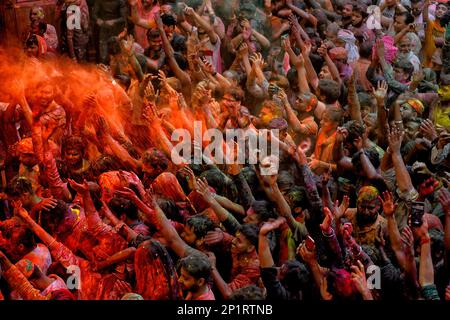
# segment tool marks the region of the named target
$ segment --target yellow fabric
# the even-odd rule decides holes
[[[424,63],[425,67],[432,67],[432,57],[436,49],[437,49],[435,43],[435,38],[439,37],[443,37],[445,32],[445,28],[440,26],[439,22],[433,21],[429,21],[429,22],[425,31],[424,57]]]

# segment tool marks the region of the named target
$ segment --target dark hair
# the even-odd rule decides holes
[[[329,117],[332,122],[340,124],[339,123],[341,122],[343,115],[343,111],[341,108],[335,107],[330,107],[326,109],[324,113],[325,114]]]
[[[206,236],[206,235],[209,231],[213,231],[215,229],[215,225],[213,221],[209,218],[203,215],[196,215],[187,219],[186,224],[186,225],[190,227],[198,239],[200,239]]]
[[[414,67],[410,61],[403,59],[399,59],[401,60],[395,61],[394,66],[394,67],[402,69],[405,72],[410,76],[411,76],[414,70]]]
[[[442,255],[445,251],[444,240],[444,232],[438,229],[434,228],[429,230],[429,234],[431,242],[431,250],[433,258],[438,254]],[[435,263],[438,261],[434,261]]]
[[[286,196],[289,198],[290,202],[291,209],[293,209],[297,207],[306,208],[309,206],[309,202],[307,201],[306,194],[306,189],[303,187],[298,186],[294,186],[294,187],[290,189]]]
[[[156,38],[156,37],[160,37],[160,35],[159,31],[155,28],[151,28],[147,30],[146,35],[147,39]]]
[[[372,50],[374,43],[370,41],[365,41],[360,44],[359,49],[360,56],[367,59],[371,58]]]
[[[125,214],[129,219],[134,220],[138,219],[138,210],[135,204],[129,200],[122,198],[117,197],[113,197],[108,204],[108,206],[114,214],[118,217],[120,217],[120,215]]]
[[[27,178],[22,176],[17,176],[12,179],[7,187],[6,191],[7,195],[15,197],[19,197],[25,193],[35,194],[34,193],[31,181]]]
[[[120,170],[120,166],[116,159],[110,156],[106,155],[102,155],[101,157],[94,161],[93,165],[92,163],[92,168],[94,176],[98,176],[103,173],[110,171]]]
[[[259,231],[259,227],[253,224],[242,224],[239,230],[245,237],[255,248],[256,250],[258,249]]]
[[[238,101],[242,102],[244,99],[244,93],[241,88],[237,87],[231,87],[233,88],[226,89],[224,93],[224,95],[227,94],[231,95],[237,101]]]
[[[378,169],[380,165],[380,161],[378,152],[373,148],[369,148],[371,149],[364,149],[364,153],[369,159],[369,160],[376,170],[377,169]],[[352,160],[351,160],[354,167],[357,172],[361,170],[362,170],[361,159],[360,161],[360,156],[357,152],[354,156],[353,154]]]
[[[298,82],[298,74],[296,68],[290,68],[286,76],[291,86],[292,86],[293,83],[297,84]]]
[[[115,55],[121,52],[120,43],[118,37],[114,36],[113,36],[109,38],[107,42],[108,53],[114,55]]]
[[[17,235],[17,238],[15,239],[16,243],[24,245],[24,247],[30,251],[36,247],[36,241],[35,243],[34,233],[27,227],[17,218],[13,217],[2,224],[0,224],[0,230],[4,238],[8,240],[12,240],[12,237],[14,233]]]
[[[410,24],[414,22],[414,16],[408,11],[404,11],[402,12],[396,13],[395,17],[402,16],[406,17],[405,18],[405,24]]]
[[[284,190],[293,188],[295,184],[295,181],[292,175],[289,171],[283,171],[280,171],[278,175],[277,182],[280,189]]]
[[[365,126],[361,123],[357,121],[353,120],[349,121],[344,124],[344,128],[348,130],[348,135],[346,139],[346,141],[351,143],[352,142],[356,139],[360,137],[362,137],[365,132]]]
[[[326,97],[324,103],[329,104],[336,102],[339,98],[341,94],[341,88],[339,84],[336,81],[327,79],[320,79],[319,82],[318,86],[320,90],[320,94]]]
[[[66,154],[67,150],[71,150],[73,149],[78,150],[84,157],[86,150],[86,145],[85,141],[83,141],[82,137],[74,135],[64,136],[63,141],[61,146],[62,150],[62,154]]]
[[[261,288],[260,288],[255,285],[251,285],[249,286],[243,287],[236,290],[230,295],[229,300],[247,301],[248,300],[264,300],[264,294]]]
[[[143,163],[148,164],[154,166],[156,166],[162,170],[166,170],[169,164],[169,159],[159,150],[155,148],[150,148],[143,153],[142,158]]]
[[[161,19],[164,25],[167,26],[175,26],[177,23],[176,18],[171,14],[170,14],[165,13],[161,15]]]
[[[295,294],[305,289],[308,285],[310,281],[310,273],[307,267],[302,263],[296,260],[288,260],[284,265],[286,266],[287,270],[281,282],[288,291]]]
[[[181,267],[193,277],[197,280],[201,279],[201,278],[205,279],[205,283],[209,281],[211,274],[211,264],[208,258],[204,254],[198,253],[200,254],[192,254],[179,260],[179,269]]]
[[[173,54],[173,56],[176,61],[178,65],[182,70],[186,70],[188,68],[188,64],[187,60],[183,54],[177,51],[176,50]],[[165,58],[165,63],[169,62],[168,61],[168,57]]]
[[[255,200],[251,205],[251,207],[257,215],[260,221],[267,221],[271,218],[277,219],[277,214],[274,212],[272,204],[267,201],[263,200]]]
[[[182,223],[184,223],[185,222],[183,217],[178,207],[175,202],[171,199],[161,198],[157,198],[157,203],[168,219]]]
[[[353,5],[353,12],[355,12],[360,13],[363,19],[364,19],[368,16],[367,9],[367,5],[366,5],[363,3],[357,3]]]
[[[56,230],[57,226],[59,226],[64,220],[68,213],[69,207],[65,202],[61,200],[57,200],[57,203],[55,207],[45,212],[40,215],[40,224],[43,228],[49,232],[54,234]]]
[[[38,40],[36,34],[32,34],[26,39],[25,46],[26,48],[30,48],[34,46],[38,46]]]

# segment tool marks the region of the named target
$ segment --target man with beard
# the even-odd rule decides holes
[[[415,73],[419,71],[421,67],[421,63],[419,59],[414,53],[412,50],[412,46],[413,47],[410,34],[408,32],[408,34],[402,37],[398,44],[399,51],[397,52],[396,59],[410,62],[413,65]]]
[[[40,26],[44,25],[43,32],[42,36],[45,40],[48,50],[52,52],[56,52],[58,48],[58,39],[56,30],[54,26],[45,22],[45,17],[44,8],[37,6],[32,8],[29,15],[30,21],[30,27],[31,29],[29,34],[33,33],[37,34],[41,33],[37,30],[41,27]]]
[[[214,294],[209,286],[209,280],[211,276],[211,264],[206,256],[199,254],[192,254],[179,260],[179,278],[178,280],[181,285],[185,298],[185,300],[215,300]]]
[[[380,196],[378,190],[372,186],[364,186],[359,191],[357,201],[357,209],[348,209],[344,214],[347,219],[349,219],[353,226],[353,234],[355,239],[358,244],[375,245],[377,237],[381,234],[386,234],[385,232],[387,226],[386,219],[381,216],[382,204],[380,200]]]

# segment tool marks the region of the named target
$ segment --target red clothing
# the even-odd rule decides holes
[[[80,286],[78,290],[78,300],[96,300],[100,299],[109,300],[116,300],[121,298],[125,294],[131,292],[131,286],[126,282],[118,278],[115,273],[111,274],[103,275],[92,270],[90,262],[75,255],[69,249],[59,242],[56,242],[51,245],[51,252],[53,257],[65,267],[74,266],[78,266],[80,269]]]
[[[260,277],[260,265],[257,252],[253,251],[251,254],[245,255],[232,254],[232,262],[231,280],[228,284],[233,291],[237,289],[245,287],[251,285],[258,285]]]
[[[198,301],[203,300],[216,300],[213,291],[209,288],[208,287],[208,291],[201,295],[195,298],[192,298],[192,294],[190,293],[188,293],[187,298],[186,296],[185,300],[194,300]]]

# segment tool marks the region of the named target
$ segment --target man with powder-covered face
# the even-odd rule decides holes
[[[344,216],[352,223],[353,229],[353,235],[357,243],[361,245],[365,244],[368,245],[374,245],[377,237],[381,234],[387,234],[381,231],[386,231],[387,224],[386,219],[381,216],[382,208],[382,203],[379,197],[380,197],[379,191],[374,186],[364,186],[359,190],[357,201],[357,208],[350,208],[345,212],[343,212]]]

